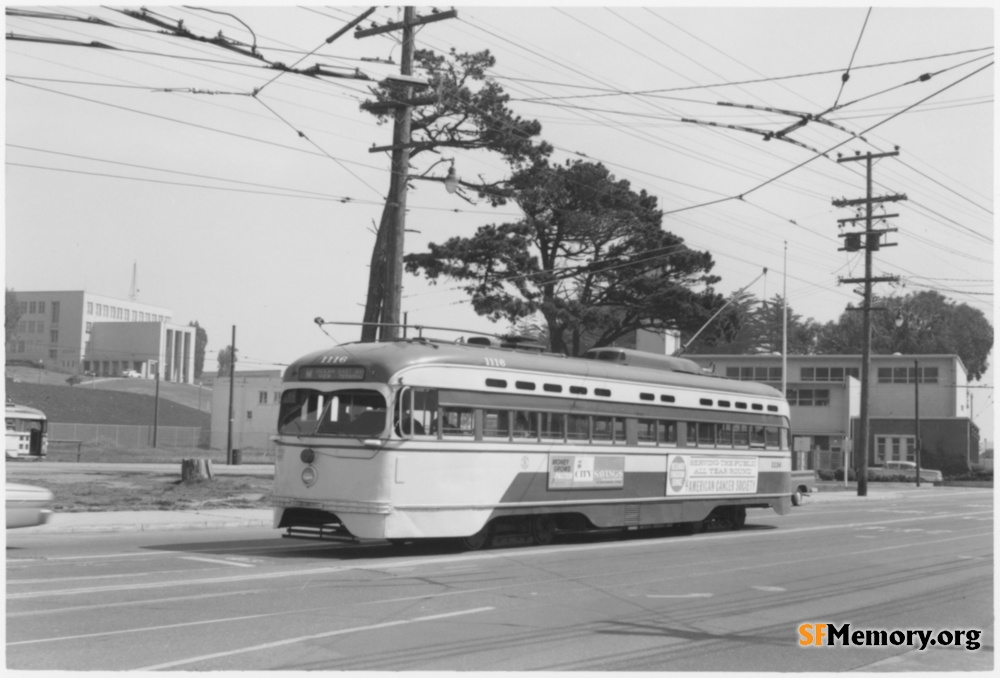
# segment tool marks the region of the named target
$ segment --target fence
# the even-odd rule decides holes
[[[121,447],[143,448],[152,446],[153,438],[153,427],[145,425],[110,425],[50,423],[48,433],[50,439],[115,445]],[[157,426],[157,446],[177,448],[208,448],[208,434],[198,427]]]

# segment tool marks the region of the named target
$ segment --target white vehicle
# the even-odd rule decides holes
[[[52,514],[53,493],[49,489],[26,485],[6,483],[5,488],[6,522],[6,529],[35,526],[47,523]]]
[[[6,433],[6,446],[5,450],[7,459],[39,459],[46,456],[48,439],[47,430],[47,418],[43,412],[34,408],[18,405],[8,400],[5,409]]]
[[[697,533],[708,523],[739,530],[749,507],[771,508],[783,515],[791,509],[789,406],[782,394],[769,386],[704,375],[693,361],[616,348],[593,349],[585,358],[571,358],[537,351],[423,339],[349,344],[307,355],[286,369],[279,415],[274,490],[275,528],[288,528],[288,535],[401,540],[454,537],[471,549],[512,539],[549,543],[557,532],[674,526]]]
[[[907,461],[885,461],[881,467],[872,467],[869,470],[873,477],[885,477],[904,476],[915,481],[916,477],[916,463]],[[939,482],[943,481],[943,476],[942,471],[924,468],[920,468],[920,477],[921,481],[932,482]]]

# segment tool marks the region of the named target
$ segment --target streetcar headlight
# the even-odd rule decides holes
[[[318,478],[318,474],[316,470],[313,466],[307,466],[303,471],[301,475],[302,480],[304,484],[308,487],[314,484]]]
[[[315,459],[315,452],[311,448],[307,448],[302,450],[300,454],[300,460],[306,464],[311,464]]]

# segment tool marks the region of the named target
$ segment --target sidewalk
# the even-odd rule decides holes
[[[273,509],[211,509],[207,510],[173,511],[127,511],[54,513],[47,524],[26,528],[19,528],[7,531],[7,541],[17,535],[108,532],[140,532],[165,530],[255,527],[272,527]]]

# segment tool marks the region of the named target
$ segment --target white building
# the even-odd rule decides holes
[[[147,378],[159,373],[161,379],[182,383],[193,383],[196,331],[194,327],[173,324],[171,309],[79,291],[16,291],[21,316],[13,338],[6,346],[7,361],[27,361],[47,367],[79,373],[89,372],[99,376],[117,376],[133,371]]]
[[[275,446],[270,439],[277,434],[277,424],[282,388],[282,374],[280,370],[237,372],[232,387],[233,418],[232,435],[232,448],[242,450],[247,449],[270,450]],[[227,375],[214,378],[213,391],[210,448],[226,450],[229,434],[230,380]]]

